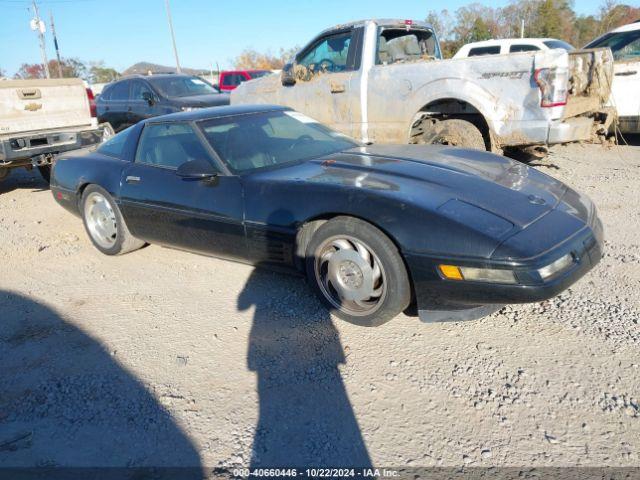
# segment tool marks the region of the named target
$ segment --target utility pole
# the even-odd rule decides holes
[[[37,5],[35,0],[33,0],[33,6],[35,17],[31,22],[31,26],[32,30],[36,30],[38,32],[40,44],[41,53],[43,65],[47,79],[51,78],[46,53],[46,47],[44,34],[45,30],[45,26],[44,22],[40,19]]]
[[[50,12],[50,18],[51,28],[55,49],[57,58],[58,76],[59,78],[63,78],[61,59],[55,29],[54,21],[51,9]]]
[[[169,3],[169,0],[165,0],[165,4],[168,18],[169,27],[172,39],[173,47],[176,63],[176,70],[178,74],[181,73],[181,69],[176,45],[175,36],[173,28],[171,15]]]
[[[521,20],[521,31],[520,38],[524,38],[524,34],[525,22],[523,17]]]

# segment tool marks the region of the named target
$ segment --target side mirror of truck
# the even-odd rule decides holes
[[[294,62],[290,62],[285,64],[282,70],[281,75],[281,82],[283,86],[290,86],[295,85],[296,81],[294,73]]]

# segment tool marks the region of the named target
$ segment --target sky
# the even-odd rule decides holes
[[[181,66],[193,68],[209,68],[217,62],[221,68],[231,68],[233,58],[246,48],[277,53],[279,49],[303,45],[320,31],[333,25],[363,18],[401,18],[423,20],[430,10],[446,8],[451,12],[472,2],[468,0],[448,0],[444,2],[415,0],[169,0]],[[165,65],[175,65],[164,0],[38,0],[40,15],[47,23],[46,41],[48,59],[56,58],[50,30],[49,14],[53,13],[60,52],[63,57],[75,57],[85,61],[103,61],[120,72],[140,60]],[[9,76],[13,76],[22,63],[40,63],[40,52],[37,34],[29,29],[29,21],[33,17],[30,0],[0,0],[0,68]],[[596,14],[602,0],[576,0],[574,9],[580,14]],[[499,7],[508,4],[508,0],[479,0],[486,6]]]

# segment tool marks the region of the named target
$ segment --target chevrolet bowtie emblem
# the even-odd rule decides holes
[[[25,105],[24,109],[30,111],[36,111],[42,108],[42,104],[40,103],[32,103]]]

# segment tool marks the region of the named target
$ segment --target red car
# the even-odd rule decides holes
[[[270,74],[272,72],[268,70],[238,70],[234,71],[221,71],[219,79],[219,91],[230,91],[234,89],[243,82]]]

